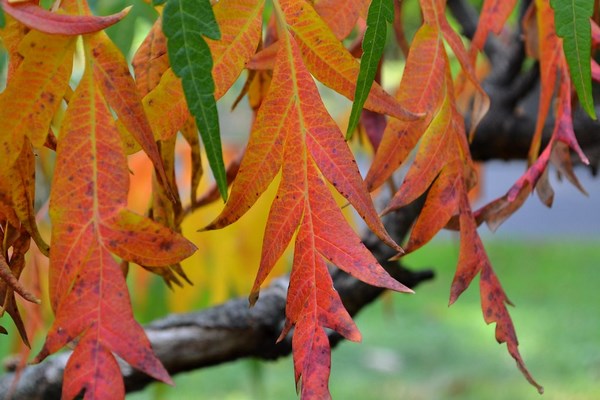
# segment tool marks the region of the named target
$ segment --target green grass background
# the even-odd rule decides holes
[[[436,279],[419,287],[415,295],[392,294],[363,311],[357,318],[357,323],[363,334],[362,344],[344,343],[333,351],[330,385],[333,398],[338,399],[554,399],[590,400],[600,398],[600,242],[589,240],[565,240],[553,239],[546,241],[522,240],[516,241],[488,240],[486,246],[492,262],[509,297],[517,306],[510,309],[520,342],[521,353],[534,377],[546,388],[542,397],[523,378],[504,346],[496,344],[493,326],[486,326],[480,312],[478,287],[474,284],[452,308],[447,306],[449,291],[457,257],[457,244],[450,240],[438,240],[404,260],[412,268],[433,267],[437,273]],[[243,361],[175,376],[176,388],[156,383],[141,392],[129,395],[129,399],[296,399],[291,358],[285,358],[275,362]]]

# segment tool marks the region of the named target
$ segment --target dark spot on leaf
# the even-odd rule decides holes
[[[160,243],[159,248],[164,251],[168,251],[172,248],[173,244],[173,242],[169,241],[164,241]]]

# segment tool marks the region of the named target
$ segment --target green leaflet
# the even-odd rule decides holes
[[[176,75],[182,79],[182,84],[188,107],[194,116],[206,150],[208,160],[222,198],[226,201],[227,195],[227,182],[225,168],[223,160],[217,109],[214,94],[214,82],[211,75],[213,64],[212,57],[208,46],[202,36],[215,40],[220,39],[220,32],[209,0],[168,0],[163,13],[163,30],[168,40],[167,47],[171,66]]]
[[[593,12],[594,0],[551,0],[550,3],[555,12],[555,22],[557,35],[563,38],[563,47],[572,80],[577,92],[581,105],[592,118],[596,119],[593,101],[591,83],[591,67],[590,63],[591,53],[591,33],[590,18]]]
[[[5,24],[5,19],[1,3],[0,6],[0,28],[4,28]]]
[[[346,135],[347,140],[351,138],[353,132],[357,127],[362,109],[369,93],[376,74],[378,64],[384,49],[387,31],[387,23],[393,23],[394,13],[393,0],[373,0],[369,8],[367,19],[367,26],[362,45],[363,53],[355,92],[354,99]]]

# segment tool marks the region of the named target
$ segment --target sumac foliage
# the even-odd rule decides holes
[[[25,256],[34,249],[49,258],[49,299],[54,318],[36,362],[67,346],[75,348],[64,373],[63,398],[123,398],[125,393],[116,356],[159,381],[172,382],[133,315],[124,273],[131,262],[162,276],[168,285],[188,280],[180,262],[195,252],[197,246],[182,236],[182,223],[191,213],[222,197],[226,202],[220,214],[202,230],[216,230],[234,223],[248,212],[272,183],[278,182],[264,230],[261,259],[250,295],[250,305],[259,300],[259,290],[290,243],[294,245],[283,338],[291,331],[296,382],[301,398],[329,398],[330,349],[326,329],[333,329],[351,341],[362,337],[333,287],[328,263],[371,285],[408,293],[412,291],[389,275],[366,248],[341,211],[350,204],[367,226],[400,256],[424,246],[442,229],[456,229],[460,235],[460,250],[449,302],[454,303],[478,274],[484,322],[496,324],[496,340],[504,344],[529,382],[542,392],[519,354],[517,336],[507,308],[509,301],[488,258],[476,227],[485,221],[493,230],[520,207],[535,188],[546,205],[553,201],[546,171],[550,163],[580,188],[572,168],[570,150],[587,163],[573,132],[572,105],[576,96],[589,115],[594,115],[590,79],[600,79],[600,67],[590,59],[591,50],[600,43],[600,30],[592,19],[593,1],[537,0],[530,2],[521,20],[528,55],[539,62],[541,85],[538,120],[529,155],[529,167],[504,196],[474,211],[468,194],[479,185],[468,145],[490,105],[476,63],[489,35],[501,35],[518,2],[483,0],[478,28],[466,42],[446,18],[446,0],[419,0],[421,23],[409,42],[400,16],[404,2],[392,0],[168,0],[146,5],[156,11],[156,20],[129,63],[104,30],[123,19],[131,9],[100,17],[84,0],[62,0],[45,9],[35,1],[1,0],[0,38],[8,56],[5,88],[0,95],[0,311],[10,315],[25,344],[29,344],[27,326],[17,307],[18,300],[39,303],[38,294],[18,280],[34,258]],[[246,81],[238,100],[246,95],[254,116],[243,154],[226,169],[221,142],[229,133],[220,129],[217,103],[241,78]],[[382,213],[395,212],[419,199],[425,201],[403,250],[386,232],[370,194],[390,180],[401,167],[407,174]],[[154,168],[148,215],[138,215],[127,208],[130,174],[126,157],[144,151]],[[378,82],[387,37],[393,31],[407,53],[404,70],[392,96]],[[53,176],[47,199],[51,230],[49,241],[38,226],[45,213],[36,213],[36,153],[50,150]],[[346,134],[325,108],[318,85],[326,86],[354,102]],[[183,199],[178,184],[176,141],[179,133],[189,145],[192,169],[188,188],[192,195]],[[347,139],[355,131],[366,135],[375,153],[364,180]],[[207,157],[215,186],[203,195],[196,195],[203,176],[201,156]],[[555,127],[549,142],[542,148],[542,130],[549,114],[554,113]],[[465,126],[464,113],[470,114],[469,130]]]

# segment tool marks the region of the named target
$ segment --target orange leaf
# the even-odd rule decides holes
[[[85,389],[85,398],[102,398],[107,393],[122,396],[121,375],[112,351],[134,367],[160,380],[170,382],[169,376],[153,353],[142,329],[133,318],[125,281],[121,269],[109,250],[127,260],[142,261],[149,259],[171,262],[179,261],[194,252],[195,247],[181,236],[143,217],[136,215],[125,209],[129,179],[126,158],[110,111],[100,89],[94,80],[92,61],[87,59],[86,70],[71,100],[61,127],[49,214],[53,221],[50,260],[50,293],[52,306],[56,313],[56,317],[37,362],[79,337],[79,341],[67,366],[65,380],[72,383],[63,387],[63,397],[72,398]]]
[[[438,94],[444,90],[444,78],[447,62],[447,58],[443,50],[443,46],[436,29],[425,23],[415,34],[400,86],[396,95],[398,101],[414,112],[427,114],[424,118],[416,121],[404,121],[393,119],[389,121],[384,133],[382,140],[365,180],[370,192],[383,184],[408,156],[430,123],[441,103],[442,97]]]
[[[427,190],[442,168],[451,158],[457,156],[456,149],[452,146],[458,134],[453,119],[453,110],[451,94],[446,92],[451,89],[447,85],[445,89],[446,93],[442,105],[423,135],[415,158],[400,189],[394,196],[384,213],[386,213],[411,203]]]
[[[470,137],[474,133],[477,126],[487,112],[490,106],[490,102],[489,98],[481,86],[475,72],[475,69],[470,58],[465,49],[460,37],[452,28],[447,21],[445,12],[446,4],[446,0],[420,0],[424,21],[427,23],[437,27],[452,50],[460,64],[462,69],[466,76],[476,89],[476,95],[474,99],[473,106],[470,130]]]
[[[2,41],[2,45],[7,51],[9,58],[9,64],[7,70],[7,82],[10,80],[14,72],[18,67],[23,59],[23,56],[19,53],[18,48],[21,41],[29,31],[29,28],[9,16],[6,19],[6,24],[0,31],[0,38]]]
[[[258,112],[249,143],[225,209],[207,229],[213,229],[225,226],[240,218],[254,203],[281,169],[282,175],[276,198],[272,204],[265,231],[261,261],[250,298],[251,304],[257,300],[260,286],[269,274],[298,229],[286,314],[288,319],[282,338],[292,326],[296,326],[293,340],[296,380],[302,379],[302,397],[328,397],[327,381],[329,374],[329,346],[323,327],[336,330],[351,340],[358,340],[360,335],[342,305],[338,295],[333,289],[323,257],[357,278],[374,285],[407,292],[411,291],[390,277],[377,262],[345,220],[324,179],[328,179],[360,213],[372,229],[383,239],[393,244],[378,218],[350,151],[341,131],[326,112],[313,79],[303,63],[299,47],[294,38],[280,25],[280,43],[269,91]],[[282,16],[276,2],[276,12],[280,21]],[[282,118],[271,118],[278,114]]]
[[[42,237],[38,229],[34,207],[35,195],[35,158],[32,147],[28,139],[25,139],[25,143],[17,160],[10,168],[0,167],[0,184],[0,191],[3,193],[0,196],[0,201],[12,207],[23,228],[27,231],[42,253],[47,256],[49,252],[49,247]],[[11,199],[5,199],[4,195],[10,195]]]
[[[25,137],[29,138],[35,147],[41,147],[44,143],[53,117],[59,107],[67,88],[72,69],[72,59],[75,42],[74,38],[63,36],[53,36],[35,31],[30,31],[19,44],[19,53],[25,58],[13,75],[6,88],[0,95],[0,119],[2,126],[0,133],[0,153],[2,157],[4,167],[9,168],[15,161],[21,152]]]
[[[132,60],[132,64],[135,74],[137,88],[142,98],[158,85],[163,74],[169,67],[169,63],[166,45],[166,38],[162,31],[162,18],[157,18],[150,31],[136,52]]]
[[[167,140],[178,132],[183,126],[185,122],[190,116],[180,80],[169,67],[164,73],[161,78],[160,83],[143,98],[144,109],[148,118],[156,139]]]
[[[221,33],[221,39],[217,41],[207,40],[213,59],[213,77],[215,84],[215,100],[221,98],[237,79],[247,63],[256,51],[262,32],[262,13],[264,5],[264,0],[221,0],[212,8]]]
[[[557,66],[562,62],[563,54],[561,42],[556,33],[554,23],[554,11],[550,6],[549,2],[545,0],[535,0],[536,19],[537,24],[534,28],[530,27],[529,29],[536,29],[536,33],[538,48],[534,49],[539,56],[541,89],[539,107],[534,135],[529,153],[529,162],[532,163],[536,160],[539,154],[543,129],[549,112],[558,76],[558,71]]]
[[[304,0],[281,0],[280,3],[287,23],[297,42],[306,65],[315,78],[349,99],[353,101],[359,70],[359,63],[334,35],[328,27],[319,16],[313,7]],[[370,110],[405,120],[413,120],[419,117],[405,109],[391,96],[384,91],[377,83],[373,83],[371,91],[364,107]]]
[[[91,33],[100,31],[116,23],[126,16],[130,10],[131,6],[124,9],[120,12],[109,16],[96,16],[86,15],[80,16],[60,14],[48,11],[42,8],[33,2],[25,2],[13,3],[8,0],[1,0],[4,11],[20,22],[29,27],[38,31],[50,34],[75,35]]]
[[[169,180],[166,175],[164,168],[152,130],[147,118],[135,83],[130,73],[127,62],[120,51],[104,32],[85,36],[84,41],[89,47],[89,57],[91,55],[94,78],[98,82],[104,96],[127,130],[136,140],[152,161],[159,179],[174,198],[175,188],[169,185]]]
[[[358,18],[368,7],[370,2],[366,0],[314,0],[314,8],[323,20],[330,28],[338,40],[343,40],[349,35],[356,24]]]
[[[412,252],[431,240],[435,235],[439,231],[447,224],[451,217],[457,213],[458,209],[460,194],[464,189],[463,184],[462,163],[459,161],[454,161],[445,166],[440,173],[429,189],[426,202],[415,223],[406,247],[407,252]]]
[[[496,35],[500,34],[508,18],[514,9],[517,2],[516,0],[485,0],[479,17],[479,22],[475,33],[471,42],[472,50],[482,50],[489,33],[492,32]]]

